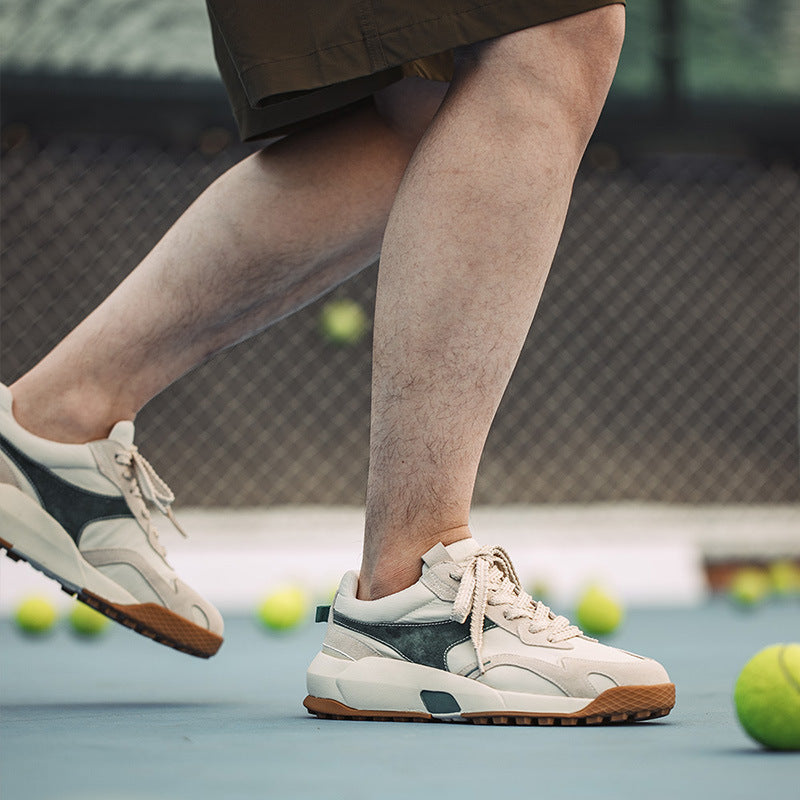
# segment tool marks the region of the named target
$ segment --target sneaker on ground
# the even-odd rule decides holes
[[[216,653],[222,642],[223,623],[219,611],[179,579],[168,562],[151,519],[151,508],[157,508],[176,524],[170,506],[175,497],[133,444],[134,426],[129,420],[115,424],[108,439],[82,444],[64,444],[42,439],[22,428],[13,417],[11,391],[0,383],[0,546],[12,560],[23,560],[61,584],[63,590],[116,621],[157,642],[204,659]]]
[[[424,555],[422,579],[404,591],[373,601],[357,600],[358,574],[347,572],[327,614],[327,629],[323,646],[308,668],[305,706],[310,713],[322,718],[410,721],[458,721],[482,724],[565,725],[636,721],[665,716],[675,704],[675,689],[663,667],[656,661],[603,645],[524,592],[508,556],[501,548],[480,547],[472,538],[447,546],[438,544]]]

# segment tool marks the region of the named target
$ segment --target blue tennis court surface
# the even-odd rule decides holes
[[[115,626],[101,641],[77,641],[63,626],[43,641],[22,638],[7,620],[0,622],[0,678],[2,685],[2,795],[3,799],[92,800],[287,798],[541,797],[755,798],[770,792],[782,798],[796,797],[800,779],[800,753],[770,753],[751,743],[737,725],[731,701],[733,682],[749,656],[770,643],[800,640],[800,604],[772,604],[745,614],[720,599],[696,608],[633,610],[612,644],[653,656],[666,665],[679,690],[676,709],[662,720],[623,726],[555,728],[323,721],[308,716],[302,706],[305,668],[319,646],[323,627],[311,625],[287,636],[268,635],[251,619],[240,616],[228,620],[226,641],[219,655],[207,662],[181,655]]]

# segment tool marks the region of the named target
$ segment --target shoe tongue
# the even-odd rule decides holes
[[[479,543],[474,539],[470,537],[459,541],[445,547],[453,561],[460,563],[473,555],[480,549]]]
[[[109,434],[108,439],[116,442],[127,448],[133,447],[134,435],[134,422],[125,420],[116,423]]]
[[[451,561],[459,563],[467,559],[480,549],[480,545],[472,538],[467,538],[446,546],[439,542],[422,556],[424,570],[444,561]]]

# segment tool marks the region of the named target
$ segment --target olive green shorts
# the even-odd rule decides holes
[[[207,0],[216,58],[243,141],[281,135],[320,122],[370,98],[374,92],[408,75],[447,82],[452,78],[453,49],[625,0],[293,0],[289,3],[272,0]]]

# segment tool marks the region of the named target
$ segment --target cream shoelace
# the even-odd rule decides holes
[[[563,616],[555,616],[544,603],[535,601],[523,589],[517,574],[507,553],[501,547],[483,547],[465,562],[454,564],[451,570],[451,577],[461,581],[450,618],[463,624],[471,613],[470,632],[481,674],[485,672],[482,650],[485,614],[488,606],[505,606],[503,613],[506,619],[511,620],[525,618],[530,620],[529,629],[532,633],[548,631],[547,641],[557,642],[581,635],[580,629]]]
[[[119,451],[114,455],[117,463],[128,468],[124,474],[125,478],[131,482],[130,494],[143,500],[144,504],[143,515],[148,522],[148,538],[152,546],[162,557],[166,557],[166,551],[158,540],[158,535],[156,529],[150,522],[150,514],[146,504],[149,502],[165,515],[179,532],[187,539],[188,536],[178,523],[170,506],[176,498],[167,485],[158,475],[153,467],[139,452],[137,446],[133,446],[129,449]]]

